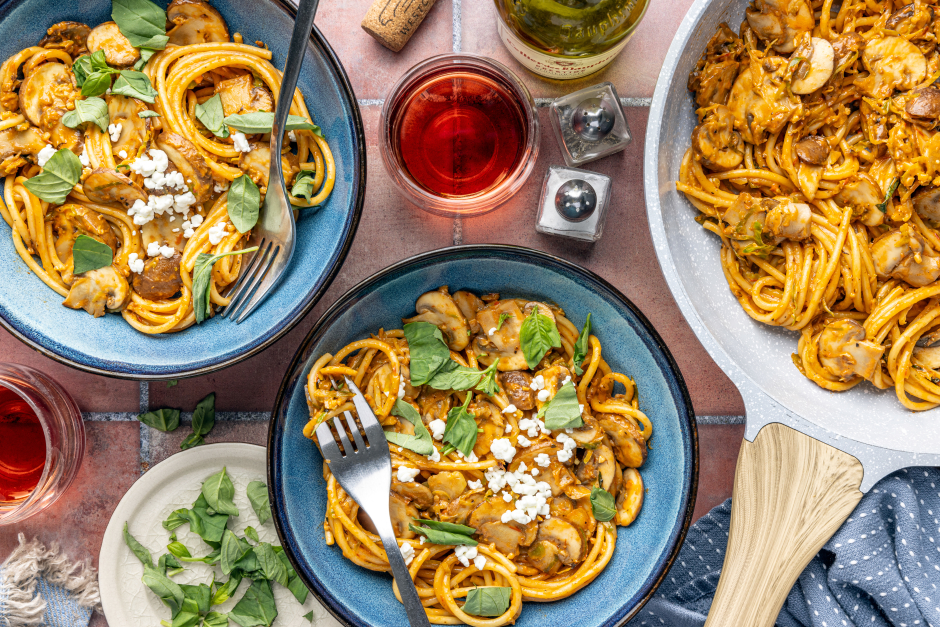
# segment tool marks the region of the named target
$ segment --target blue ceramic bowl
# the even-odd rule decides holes
[[[602,343],[604,356],[612,368],[636,378],[641,408],[655,424],[651,452],[641,471],[647,490],[643,509],[634,525],[618,528],[618,545],[611,563],[587,589],[556,603],[526,603],[516,626],[593,627],[620,625],[635,614],[655,590],[675,558],[691,520],[698,476],[697,435],[692,407],[683,379],[665,344],[642,313],[610,285],[592,273],[566,261],[529,249],[506,246],[485,245],[450,248],[423,254],[386,269],[351,289],[318,321],[295,356],[280,389],[268,435],[269,481],[277,530],[288,555],[310,589],[342,623],[359,627],[399,627],[407,623],[402,605],[393,597],[390,576],[361,569],[343,557],[339,548],[326,546],[322,533],[327,491],[321,473],[322,459],[316,446],[301,434],[309,418],[303,387],[314,360],[325,352],[333,352],[353,340],[368,336],[379,328],[400,328],[402,316],[413,314],[416,297],[441,285],[483,293],[538,297],[558,303],[576,324],[582,324],[588,313],[592,313],[592,331]]]
[[[170,379],[202,374],[225,367],[259,352],[290,330],[312,307],[327,288],[346,255],[359,222],[365,191],[365,143],[362,123],[355,96],[339,60],[316,28],[310,40],[299,83],[315,122],[321,126],[331,146],[337,165],[336,185],[327,203],[318,211],[304,210],[298,222],[298,240],[293,260],[280,287],[241,325],[216,318],[177,334],[150,336],[137,332],[116,314],[94,319],[82,310],[71,310],[61,305],[62,299],[30,272],[15,250],[7,225],[0,220],[0,323],[15,336],[42,353],[64,363],[94,373],[134,379]],[[84,0],[80,2],[56,2],[48,0],[14,0],[0,3],[0,60],[24,48],[38,43],[49,26],[66,19],[94,25],[110,20],[111,0]],[[262,40],[271,48],[275,66],[283,66],[295,15],[293,7],[281,0],[210,0],[227,21],[231,33],[242,32],[245,41]]]

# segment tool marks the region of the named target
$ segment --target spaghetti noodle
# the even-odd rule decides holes
[[[940,404],[940,347],[931,346],[940,336],[940,138],[940,90],[932,85],[940,76],[940,16],[935,3],[846,0],[834,9],[832,0],[754,0],[737,35],[722,23],[688,79],[700,119],[680,168],[677,188],[701,214],[695,219],[721,239],[721,263],[731,291],[748,315],[759,322],[801,332],[793,363],[809,379],[829,391],[845,391],[867,380],[880,389],[893,388],[900,402],[910,410],[928,410]]]
[[[229,303],[226,292],[237,280],[243,263],[237,253],[245,249],[253,222],[232,218],[232,201],[240,213],[250,199],[228,197],[233,182],[258,189],[253,208],[256,214],[268,184],[270,131],[262,123],[275,110],[282,74],[271,64],[272,53],[262,44],[246,45],[238,32],[231,37],[223,17],[203,0],[174,0],[167,10],[167,44],[163,50],[136,49],[113,21],[92,28],[73,21],[52,25],[43,41],[10,57],[0,67],[0,175],[5,176],[0,214],[10,227],[15,248],[25,263],[45,284],[65,298],[64,306],[84,309],[96,317],[116,311],[136,330],[149,334],[181,331],[204,318],[195,311],[194,276],[200,254],[219,256],[210,269],[206,314]],[[289,112],[300,120],[282,157],[285,176],[295,207],[311,207],[325,203],[333,188],[337,171],[329,145],[315,125],[302,94],[296,90]],[[39,182],[62,150],[79,157],[82,173],[63,202],[45,197]],[[83,235],[111,248],[112,263],[75,274],[74,243]],[[253,120],[241,133],[236,120]]]
[[[314,440],[317,426],[345,412],[355,412],[347,377],[362,391],[389,438],[393,476],[390,494],[390,512],[395,533],[431,623],[495,627],[515,622],[525,602],[563,599],[590,584],[609,563],[617,543],[616,525],[630,525],[642,508],[644,489],[638,469],[645,461],[653,425],[640,409],[634,380],[612,370],[602,357],[601,341],[590,333],[590,318],[581,333],[559,308],[542,302],[457,291],[452,296],[446,286],[418,298],[415,317],[405,320],[404,330],[383,330],[315,360],[305,387],[311,416],[303,435]],[[323,472],[328,498],[324,527],[327,544],[338,546],[349,560],[365,569],[388,572],[390,568],[381,541],[356,503],[345,493],[324,462]],[[474,597],[482,589],[503,589],[505,603],[481,607]]]

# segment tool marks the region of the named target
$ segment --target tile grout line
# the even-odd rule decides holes
[[[140,466],[140,475],[144,474],[149,469],[151,460],[151,440],[150,427],[142,423],[139,424],[140,434],[140,450],[139,454]],[[140,382],[139,407],[140,414],[149,411],[149,383],[145,381]]]
[[[462,52],[462,0],[453,0],[453,5],[452,9],[453,13],[453,37],[452,52],[457,53]]]

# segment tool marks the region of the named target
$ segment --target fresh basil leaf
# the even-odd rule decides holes
[[[247,135],[271,133],[275,114],[271,112],[250,112],[252,113],[230,115],[224,118],[224,123],[228,126],[242,132]],[[319,128],[301,116],[289,115],[285,127],[284,131],[301,130],[313,130]]]
[[[464,604],[461,609],[465,613],[476,616],[491,617],[498,617],[505,613],[510,606],[511,592],[511,587],[502,587],[488,586],[474,588],[469,590]]]
[[[589,346],[589,338],[591,331],[591,313],[588,313],[585,324],[575,344],[574,348],[573,361],[575,373],[579,376],[583,374],[582,365],[587,354]]]
[[[261,525],[271,519],[272,515],[268,489],[265,483],[257,480],[249,483],[247,487],[247,494],[249,501],[259,520]]]
[[[135,63],[133,67],[134,71],[141,71],[145,67],[147,63],[157,51],[157,50],[150,48],[145,47],[140,49],[140,57]]]
[[[483,371],[483,376],[480,382],[475,389],[492,396],[500,392],[500,389],[497,380],[499,360],[498,359]]]
[[[569,382],[562,386],[551,400],[545,405],[544,420],[546,428],[552,430],[556,429],[575,428],[583,426],[583,420],[577,395],[573,383]]]
[[[229,477],[228,477],[225,466],[221,471],[211,476],[205,480],[202,486],[202,494],[205,498],[209,506],[218,513],[239,516],[239,511],[233,502],[234,492],[234,485]]]
[[[158,561],[157,570],[169,577],[174,576],[184,570],[183,566],[179,562],[176,557],[171,554],[163,554]]]
[[[207,435],[213,429],[215,422],[215,392],[208,395],[199,402],[194,411],[192,426],[193,426],[193,432],[199,435]]]
[[[223,122],[224,118],[223,108],[220,94],[217,94],[202,104],[196,104],[195,109],[195,116],[206,128],[216,136],[222,138],[229,137],[230,134],[228,129]]]
[[[299,576],[296,575],[290,578],[288,586],[287,586],[297,601],[302,604],[306,601],[309,591]]]
[[[212,268],[217,261],[227,256],[244,254],[256,251],[258,247],[252,247],[246,249],[213,255],[201,253],[197,256],[192,279],[193,303],[196,322],[201,324],[211,313],[211,305],[210,296]]]
[[[509,318],[514,317],[514,314],[504,312],[500,314],[496,328],[495,326],[496,331],[499,331],[504,322]]]
[[[262,542],[257,545],[254,550],[259,566],[263,573],[265,578],[271,581],[276,581],[286,588],[288,585],[288,575],[287,570],[282,562],[274,552],[270,544]]]
[[[78,128],[82,125],[89,122],[96,124],[103,132],[107,132],[110,121],[108,107],[103,99],[96,97],[92,97],[75,101],[75,109],[67,112],[62,118],[63,124],[70,128]]]
[[[210,565],[217,564],[220,560],[221,549],[214,549],[211,553],[203,557],[179,557],[180,560],[187,563],[202,563]]]
[[[256,530],[253,527],[249,526],[245,529],[245,536],[250,539],[256,543],[260,542],[259,536]]]
[[[174,556],[178,558],[191,558],[192,556],[190,552],[187,547],[180,542],[176,541],[171,543],[167,546],[167,550]]]
[[[149,550],[138,542],[130,533],[128,529],[128,524],[126,521],[123,530],[124,541],[135,555],[145,567],[153,568],[153,561],[152,556]]]
[[[539,313],[539,307],[535,306],[529,316],[526,317],[521,326],[520,335],[520,342],[527,364],[531,369],[535,369],[546,353],[553,348],[561,348],[561,339],[556,325],[552,318]]]
[[[229,624],[229,615],[213,611],[206,615],[203,623],[204,627],[227,627]]]
[[[148,76],[144,73],[132,70],[122,70],[119,76],[111,88],[113,94],[118,94],[138,99],[148,103],[153,104],[157,95],[156,89],[154,89]]]
[[[403,329],[408,344],[410,357],[410,377],[412,386],[417,387],[425,384],[443,367],[450,361],[450,350],[444,342],[442,333],[438,327],[430,323],[420,321],[404,324]]]
[[[476,442],[478,433],[478,427],[473,414],[467,410],[472,396],[472,392],[468,393],[463,406],[453,408],[448,412],[446,425],[443,437],[443,442],[451,444],[465,456],[469,456],[472,452]]]
[[[188,515],[188,510],[184,509],[178,509],[171,513],[169,517],[161,524],[166,530],[171,531],[189,522]]]
[[[192,600],[184,598],[183,606],[173,619],[172,622],[161,621],[161,625],[165,627],[195,627],[199,624],[200,620],[196,603]]]
[[[106,75],[119,73],[120,71],[109,67],[107,63],[105,54],[103,48],[93,53],[82,56],[75,60],[72,66],[72,71],[76,80],[76,84],[79,88],[83,88],[88,79],[94,75]]]
[[[172,616],[175,618],[182,607],[185,598],[181,587],[166,576],[155,569],[146,566],[142,578],[144,584],[171,609]]]
[[[28,179],[24,182],[25,187],[40,199],[55,204],[62,204],[80,179],[82,170],[82,165],[77,156],[68,149],[60,149],[46,163],[40,174]]]
[[[176,409],[163,408],[139,415],[138,420],[145,425],[163,432],[171,432],[178,428],[180,419],[180,411]]]
[[[432,438],[419,415],[412,405],[398,398],[392,409],[392,415],[403,418],[414,426],[414,435],[385,431],[387,441],[422,455],[431,455],[434,450]]]
[[[478,385],[482,379],[482,371],[472,368],[463,366],[452,360],[436,372],[428,382],[429,386],[435,389],[442,390],[452,390],[463,391],[471,389]]]
[[[434,530],[439,531],[453,533],[470,536],[476,533],[476,529],[468,526],[452,523],[431,520],[423,519],[415,519],[415,521],[424,525]]]
[[[142,119],[147,118],[157,117],[161,117],[159,113],[155,111],[148,110],[142,112],[138,114],[138,117]]]
[[[82,86],[81,91],[81,95],[87,97],[98,97],[104,95],[112,85],[111,72],[94,72],[87,77]]]
[[[243,627],[270,627],[278,614],[270,584],[267,580],[255,580],[229,614],[229,618]]]
[[[227,514],[209,513],[209,505],[204,495],[200,494],[193,506],[188,512],[188,516],[190,523],[190,530],[197,534],[208,544],[214,548],[220,548],[222,537],[226,529],[229,516]]]
[[[218,588],[211,598],[211,606],[220,605],[229,599],[236,591],[243,577],[241,571],[237,570],[233,570],[229,579],[225,584]]]
[[[255,571],[260,571],[260,566],[254,549],[247,540],[239,538],[239,542],[246,553],[235,563],[235,568],[240,570],[253,579],[256,579],[261,575]]]
[[[191,448],[205,444],[203,436],[195,433],[191,433],[181,442],[180,447],[181,450],[187,450]]]
[[[437,530],[425,527],[419,527],[409,523],[409,529],[414,532],[425,536],[431,544],[446,545],[458,545],[475,546],[479,543],[467,535]]]
[[[594,487],[591,491],[590,498],[593,514],[595,519],[600,522],[607,522],[614,518],[616,511],[615,501],[613,496],[601,487]]]
[[[308,620],[312,623],[313,621],[314,613],[315,612],[311,611],[306,614],[302,617],[306,620]]]
[[[291,195],[295,198],[304,198],[308,201],[313,197],[314,191],[315,172],[302,169],[297,175],[294,180],[291,190]]]
[[[208,585],[201,583],[197,585],[191,585],[181,584],[180,586],[186,599],[193,600],[196,604],[199,614],[205,614],[209,611],[210,605],[211,590]]]
[[[167,16],[163,9],[149,0],[112,0],[112,20],[117,24],[120,31],[135,48],[164,49],[167,42],[166,29]]]
[[[243,174],[232,182],[227,194],[227,209],[229,217],[232,223],[240,233],[245,233],[255,226],[258,220],[260,205],[260,190],[248,175]]]
[[[898,187],[900,182],[900,178],[895,178],[890,185],[883,202],[877,205],[877,207],[882,213],[886,213],[886,208]]]
[[[113,251],[109,246],[87,235],[79,234],[75,240],[73,246],[73,257],[74,265],[73,274],[78,275],[90,271],[110,266],[113,260]]]
[[[247,551],[242,544],[231,530],[226,530],[222,538],[221,555],[220,565],[223,573],[229,576],[235,567],[235,564],[246,555]]]

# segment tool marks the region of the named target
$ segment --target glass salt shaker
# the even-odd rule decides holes
[[[562,236],[590,242],[597,241],[602,235],[605,220],[610,198],[611,178],[605,175],[590,171],[558,166],[551,166],[546,174],[541,195],[536,227],[537,232]]]
[[[616,90],[609,81],[558,98],[552,102],[550,109],[550,119],[567,165],[572,167],[585,164],[623,150],[632,139]]]

